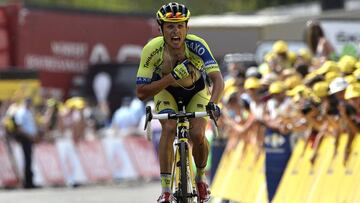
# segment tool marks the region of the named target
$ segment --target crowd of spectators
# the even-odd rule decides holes
[[[286,42],[280,40],[275,42],[271,51],[265,57],[264,62],[257,67],[244,68],[235,63],[231,63],[227,66],[232,69],[226,80],[226,85],[224,94],[221,121],[224,135],[228,136],[227,150],[232,149],[241,138],[248,143],[255,143],[262,147],[263,127],[270,128],[284,134],[295,134],[299,138],[307,139],[316,147],[323,136],[333,136],[338,137],[340,133],[347,133],[351,138],[360,131],[360,119],[359,115],[360,103],[360,62],[358,58],[348,55],[340,56],[336,61],[324,56],[318,57],[306,49],[301,49],[296,53],[289,51]],[[233,68],[238,65],[237,72],[234,77]],[[294,53],[295,57],[290,56]]]
[[[145,110],[144,103],[136,98],[125,97],[122,103],[116,111],[111,116],[107,103],[98,103],[83,97],[72,97],[64,101],[42,94],[40,90],[35,90],[24,84],[19,91],[15,92],[13,97],[7,100],[2,101],[0,107],[0,139],[3,141],[11,148],[11,141],[15,141],[19,143],[23,151],[24,163],[24,171],[22,173],[24,188],[36,188],[33,182],[32,163],[33,149],[33,145],[40,142],[54,142],[60,138],[70,139],[75,144],[82,140],[86,139],[101,138],[108,135],[123,136],[129,134],[139,134],[138,126]],[[111,129],[106,131],[105,129]]]
[[[299,139],[304,139],[307,145],[311,145],[314,150],[312,161],[316,161],[317,152],[324,137],[333,136],[336,140],[334,144],[337,147],[341,135],[345,134],[348,138],[344,162],[345,165],[351,149],[352,140],[360,131],[360,63],[359,56],[349,53],[336,54],[330,43],[326,39],[319,24],[312,21],[307,24],[307,32],[308,48],[302,48],[296,51],[289,50],[287,41],[279,40],[274,43],[271,50],[265,55],[262,63],[253,67],[245,67],[240,63],[232,62],[228,63],[228,73],[225,77],[225,89],[222,104],[222,115],[219,122],[223,136],[227,138],[226,153],[234,149],[240,141],[245,142],[245,146],[256,146],[259,154],[265,150],[268,156],[269,150],[280,150],[275,147],[288,140],[290,144]],[[275,137],[266,135],[278,133],[281,136]],[[289,159],[291,149],[285,163]],[[266,148],[267,144],[274,147]],[[337,156],[336,149],[333,157]],[[276,191],[268,191],[273,194]]]

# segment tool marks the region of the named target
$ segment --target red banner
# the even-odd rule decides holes
[[[157,25],[154,19],[150,16],[120,15],[104,15],[92,13],[67,12],[35,9],[37,10],[26,10],[26,15],[22,15],[17,34],[17,55],[16,66],[39,70],[39,76],[43,86],[68,91],[71,87],[73,76],[86,73],[90,64],[94,64],[134,62],[139,62],[142,48],[150,39],[158,34]],[[57,25],[53,26],[49,30],[49,25]]]

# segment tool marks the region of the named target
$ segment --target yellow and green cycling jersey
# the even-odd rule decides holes
[[[210,95],[208,88],[202,78],[198,75],[193,79],[195,79],[192,83],[192,87],[184,87],[173,85],[167,87],[154,96],[155,107],[155,111],[159,113],[174,111],[178,111],[177,107],[177,103],[180,99],[184,103],[188,112],[205,111],[205,107],[209,101]],[[137,85],[147,84],[160,79],[163,75],[163,65],[164,47],[165,43],[163,37],[161,36],[153,39],[146,44],[142,52],[141,60],[137,74],[137,79],[136,81]],[[204,72],[207,74],[216,71],[220,71],[219,67],[210,50],[206,42],[201,38],[195,35],[187,34],[185,41],[186,44],[185,49],[185,56],[191,63],[198,72]]]
[[[153,39],[146,44],[142,51],[141,59],[138,71],[137,76],[136,84],[148,84],[155,80],[159,79],[162,74],[161,66],[163,62],[164,38],[160,36]],[[192,34],[188,34],[185,40],[186,46],[185,51],[185,55],[195,67],[195,68],[199,70],[204,69],[207,74],[214,71],[220,71],[219,67],[210,50],[206,42],[201,38],[197,36]]]

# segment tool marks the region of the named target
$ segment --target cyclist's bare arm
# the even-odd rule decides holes
[[[224,83],[223,78],[221,72],[217,71],[213,71],[215,72],[211,72],[208,74],[213,84],[212,89],[210,101],[216,103],[218,103],[220,100],[224,87]]]
[[[138,84],[136,87],[136,91],[137,97],[141,100],[145,100],[150,98],[154,96],[162,90],[175,82],[174,76],[173,78],[171,74],[169,74],[159,80],[151,82],[152,83],[146,84]]]

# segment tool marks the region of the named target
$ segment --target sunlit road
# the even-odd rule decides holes
[[[137,182],[135,183],[126,183],[108,185],[84,186],[73,188],[46,188],[30,190],[17,189],[13,190],[4,190],[0,189],[0,203],[155,203],[160,191],[160,183],[156,182]]]

